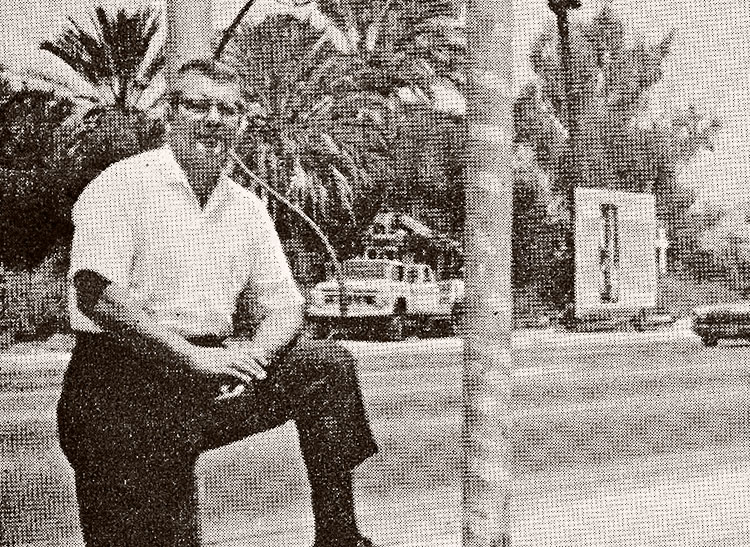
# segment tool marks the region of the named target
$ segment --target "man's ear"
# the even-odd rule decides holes
[[[166,124],[174,119],[175,113],[175,103],[173,98],[169,94],[165,93],[154,103],[154,108],[160,112],[163,120]]]

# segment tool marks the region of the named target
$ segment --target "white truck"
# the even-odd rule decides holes
[[[354,331],[364,334],[365,339],[400,340],[409,335],[423,334],[436,336],[453,335],[454,323],[464,296],[464,285],[462,280],[456,279],[437,281],[431,267],[425,264],[413,264],[387,259],[354,258],[342,262],[346,303],[342,310],[339,283],[334,279],[317,284],[310,292],[306,317],[315,337],[327,337],[333,334]]]

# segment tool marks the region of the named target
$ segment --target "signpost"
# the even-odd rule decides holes
[[[654,194],[590,188],[576,188],[575,193],[576,212],[575,237],[575,317],[635,317],[642,309],[655,309],[657,305],[658,282],[657,241],[658,228]]]

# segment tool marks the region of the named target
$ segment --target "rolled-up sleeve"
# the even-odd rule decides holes
[[[70,261],[69,280],[80,270],[90,270],[96,272],[111,281],[126,286],[128,285],[133,260],[134,250],[133,228],[129,219],[127,199],[123,186],[111,172],[106,171],[88,185],[74,206],[72,215],[74,230]]]
[[[251,225],[248,231],[250,235],[248,254],[250,269],[249,284],[256,298],[256,304],[262,312],[268,312],[279,309],[299,307],[303,304],[304,300],[293,277],[273,222],[265,207],[260,200],[253,199],[251,203],[250,220]]]

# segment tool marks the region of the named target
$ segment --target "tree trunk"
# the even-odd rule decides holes
[[[167,87],[171,90],[176,72],[182,64],[189,60],[199,58],[210,58],[212,54],[211,43],[212,39],[211,10],[212,2],[208,0],[197,1],[177,0],[167,0],[166,5],[167,35],[165,50]]]
[[[470,0],[467,11],[469,47],[468,102],[467,118],[468,126],[465,243],[466,310],[461,326],[464,343],[463,395],[464,399],[463,454],[464,458],[462,539],[464,547],[497,547],[510,545],[509,499],[511,478],[510,469],[511,437],[510,394],[512,367],[510,342],[512,311],[511,280],[512,158],[512,0]]]

